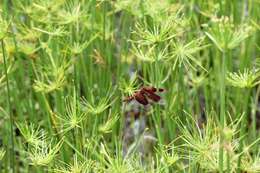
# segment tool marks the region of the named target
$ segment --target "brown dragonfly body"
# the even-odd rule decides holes
[[[161,97],[155,93],[158,92],[162,92],[165,90],[161,88],[158,89],[154,87],[145,86],[147,87],[142,87],[140,90],[136,91],[135,91],[133,95],[124,99],[124,101],[129,102],[133,100],[135,100],[141,104],[144,105],[148,105],[149,103],[149,99],[155,102],[156,102],[160,101]]]

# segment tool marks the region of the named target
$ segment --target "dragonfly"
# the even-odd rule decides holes
[[[150,102],[148,101],[151,100],[154,102],[159,102],[161,98],[160,96],[155,93],[157,92],[161,92],[165,91],[165,90],[161,88],[157,88],[150,86],[145,86],[140,89],[134,92],[131,96],[127,97],[122,101],[126,102],[129,102],[133,100],[135,100],[139,103],[145,106],[146,104],[147,106]]]

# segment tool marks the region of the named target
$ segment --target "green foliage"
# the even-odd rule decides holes
[[[0,148],[0,160],[2,160],[5,154],[5,150],[2,148]]]
[[[41,173],[45,172],[66,173],[130,173],[213,172],[225,173],[246,172],[260,172],[259,100],[260,95],[259,72],[260,65],[259,24],[259,0],[248,1],[158,0],[14,0],[2,0],[0,6],[0,129],[0,172],[26,173],[30,172]],[[144,86],[152,86],[157,88],[156,95],[140,90]],[[139,104],[138,100],[146,99],[150,103],[146,106]]]

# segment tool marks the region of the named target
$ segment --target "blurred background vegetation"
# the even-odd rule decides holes
[[[73,0],[2,0],[0,6],[0,39],[1,43],[0,62],[0,172],[75,172],[109,172],[113,173],[138,172],[260,172],[259,138],[260,118],[259,100],[260,88],[259,82],[260,50],[259,32],[260,0]],[[150,101],[150,105],[144,106],[135,101],[123,102],[125,98],[132,95],[143,86],[153,86],[157,88],[164,88],[165,92],[159,93],[162,99],[157,103]]]

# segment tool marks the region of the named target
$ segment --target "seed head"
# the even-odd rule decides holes
[[[32,165],[37,166],[46,166],[51,162],[52,162],[56,155],[60,149],[63,143],[63,140],[62,140],[56,144],[57,145],[52,146],[51,141],[48,145],[46,141],[44,144],[45,145],[41,145],[33,147],[29,153],[28,152],[29,158],[30,160]]]
[[[213,17],[212,20],[212,25],[206,33],[206,34],[209,38],[217,47],[222,52],[227,50],[228,49],[233,49],[238,46],[241,42],[251,35],[253,28],[248,24],[244,24],[240,26],[235,27],[231,19],[225,16],[220,17],[222,18]]]
[[[27,125],[27,124],[23,122],[24,123],[20,122],[22,123],[16,123],[17,127],[24,138],[26,142],[33,146],[39,146],[43,145],[45,140],[47,139],[46,133],[42,128],[41,130],[40,126],[37,127],[33,124]]]
[[[229,72],[227,76],[227,80],[230,85],[234,87],[243,88],[251,88],[255,86],[260,83],[259,79],[260,75],[259,70],[253,71],[248,69],[244,69],[244,70],[242,73],[241,71],[237,72],[232,72],[234,73]]]

